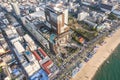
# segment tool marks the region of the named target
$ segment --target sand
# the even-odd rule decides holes
[[[105,40],[106,44],[102,45],[104,46],[99,46],[99,48],[96,53],[97,54],[93,54],[95,55],[86,63],[85,64],[82,68],[71,80],[92,80],[92,79],[96,73],[96,72],[98,69],[104,62],[112,53],[113,50],[119,45],[120,41],[120,29],[118,30],[112,35],[113,36],[108,38],[108,36]]]

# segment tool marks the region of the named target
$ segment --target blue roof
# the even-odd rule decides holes
[[[30,77],[30,80],[49,80],[49,78],[46,72],[42,69],[39,70],[39,71]]]
[[[54,44],[55,43],[54,40],[56,36],[55,34],[51,34],[50,37],[50,42]]]
[[[17,69],[15,69],[12,71],[15,76],[19,75],[20,73],[21,72]]]
[[[30,51],[26,51],[27,56],[28,55],[32,53]]]

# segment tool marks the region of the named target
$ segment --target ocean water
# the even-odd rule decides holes
[[[96,74],[92,80],[120,80],[120,44],[113,52],[113,53],[104,63],[98,70],[96,73]]]

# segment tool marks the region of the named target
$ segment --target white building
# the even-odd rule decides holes
[[[88,16],[90,15],[86,12],[82,12],[78,14],[77,20],[81,21],[82,20],[83,20]]]
[[[8,25],[9,23],[10,22],[6,19],[3,19],[4,24]]]
[[[18,52],[19,54],[25,52],[25,50],[19,41],[15,42],[13,44],[15,48]]]
[[[21,41],[15,41],[13,44],[15,48],[14,49],[15,52],[22,65],[27,73],[29,77],[31,76],[40,69],[40,67],[39,63],[36,59],[34,55],[32,54],[33,53],[27,50],[25,50],[25,49],[21,43],[19,42]]]
[[[8,25],[8,27],[4,29],[5,32],[9,39],[15,38],[20,36],[19,35],[17,31],[16,32],[16,28],[11,25]]]
[[[23,36],[26,42],[27,42],[30,49],[32,51],[37,49],[36,45],[29,35],[27,34]]]
[[[97,31],[104,30],[106,27],[106,29],[110,29],[111,28],[109,23],[106,22],[96,27]]]
[[[14,11],[16,14],[16,15],[20,16],[20,10],[17,2],[11,3],[12,6]]]

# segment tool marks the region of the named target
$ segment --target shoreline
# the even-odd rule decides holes
[[[113,37],[106,37],[106,39],[104,41],[107,43],[102,46],[99,46],[99,49],[97,51],[90,60],[86,63],[84,65],[76,75],[69,80],[92,80],[99,68],[100,66],[101,68],[101,66],[109,57],[117,47],[120,43],[120,29],[119,29],[111,36]]]

